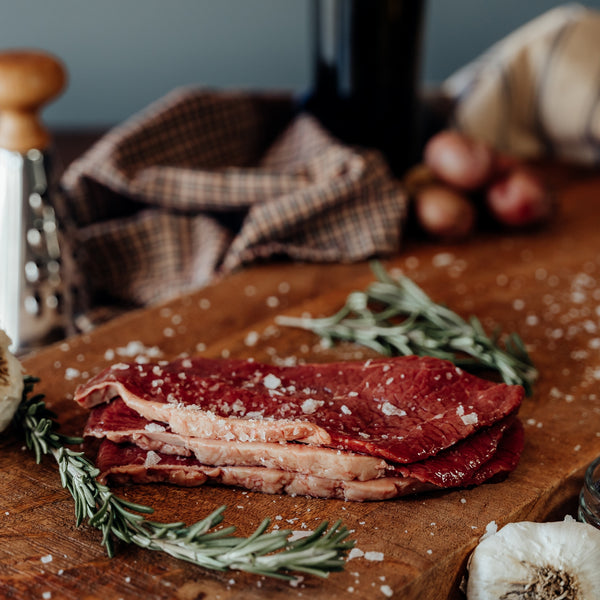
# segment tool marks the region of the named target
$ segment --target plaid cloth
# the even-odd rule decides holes
[[[347,147],[330,136],[311,115],[293,115],[291,98],[262,94],[214,92],[184,88],[174,91],[113,130],[68,168],[62,178],[60,211],[87,291],[136,304],[147,304],[206,284],[218,273],[228,272],[259,259],[278,257],[307,261],[355,261],[397,251],[408,204],[400,183],[393,178],[382,156],[377,151]]]

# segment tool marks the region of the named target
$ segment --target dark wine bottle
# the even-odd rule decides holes
[[[329,131],[346,143],[377,148],[384,153],[394,173],[399,176],[417,160],[419,128],[420,124],[418,94],[424,0],[313,0],[313,80],[312,89],[306,99],[305,108],[316,116]]]

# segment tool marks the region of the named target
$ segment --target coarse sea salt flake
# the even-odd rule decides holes
[[[381,407],[381,411],[388,416],[406,416],[406,411],[400,409],[389,402],[384,402]]]
[[[342,405],[341,408],[341,412],[344,414],[348,415],[352,414],[352,412],[346,405]]]
[[[383,561],[385,555],[381,552],[375,551],[369,551],[364,553],[364,558],[369,561],[377,561],[375,562]]]
[[[462,416],[461,415],[461,419],[465,425],[470,425],[477,424],[478,420],[478,418],[477,413],[473,412]]]
[[[313,533],[312,531],[304,530],[293,530],[288,538],[288,541],[291,542],[307,537],[309,537]]]
[[[393,596],[393,591],[389,585],[382,585],[381,584],[380,589],[384,596],[388,597],[389,598]]]
[[[362,557],[364,556],[364,552],[360,549],[355,547],[351,549],[348,555],[348,560],[353,560],[351,559]]]
[[[166,431],[165,427],[157,423],[151,422],[152,423],[147,423],[144,428],[147,431],[153,433],[163,432]]]
[[[155,452],[151,450],[147,452],[146,458],[144,462],[144,467],[147,468],[157,465],[161,460],[161,457]]]
[[[49,555],[42,556],[40,560],[41,560],[42,563],[46,564],[52,562],[53,558],[52,554],[47,554]]]
[[[264,386],[268,389],[276,389],[281,383],[281,379],[274,375],[270,373],[263,378],[263,382]]]
[[[301,409],[304,414],[313,414],[319,407],[323,405],[323,401],[317,401],[312,398],[308,398],[301,404]]]
[[[71,380],[75,379],[79,377],[81,373],[78,369],[72,368],[70,367],[65,370],[65,379],[67,380]]]
[[[486,525],[486,529],[485,533],[481,537],[480,541],[482,541],[486,538],[497,533],[498,529],[498,527],[495,521],[491,521]]]
[[[250,346],[255,346],[259,339],[259,333],[255,331],[251,331],[247,333],[247,334],[244,341],[245,345]]]

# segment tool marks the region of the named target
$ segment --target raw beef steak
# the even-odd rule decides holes
[[[411,463],[425,459],[518,411],[524,395],[522,387],[490,382],[466,373],[448,362],[433,358],[412,356],[377,360],[282,367],[256,363],[250,360],[181,359],[167,364],[117,364],[104,371],[76,390],[75,400],[83,406],[94,406],[118,397],[130,408],[148,420],[168,424],[172,432],[185,436],[228,441],[281,443],[292,441],[350,451],[401,463]]]

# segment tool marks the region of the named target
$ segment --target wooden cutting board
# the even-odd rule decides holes
[[[156,507],[155,519],[194,521],[226,503],[226,524],[235,524],[241,534],[248,534],[268,515],[275,526],[299,530],[312,529],[319,521],[343,519],[364,555],[349,560],[346,570],[325,580],[309,577],[291,584],[236,572],[213,573],[150,551],[119,545],[116,558],[107,559],[97,531],[86,526],[74,527],[72,498],[60,486],[57,468],[49,457],[38,466],[13,430],[0,437],[0,597],[7,598],[240,599],[269,598],[385,598],[420,599],[461,598],[460,587],[469,554],[490,522],[555,519],[575,511],[584,470],[600,451],[600,177],[567,184],[560,195],[560,217],[548,227],[535,232],[481,235],[465,244],[449,245],[409,243],[387,266],[402,269],[436,299],[465,316],[478,315],[486,328],[520,332],[541,374],[533,396],[525,401],[521,413],[527,437],[521,463],[505,482],[469,489],[384,502],[358,503],[266,495],[216,487],[184,489],[155,485],[118,488],[119,495]],[[76,385],[112,362],[158,353],[163,360],[197,352],[210,356],[252,357],[267,361],[300,359],[308,361],[368,357],[366,350],[350,346],[325,350],[311,334],[274,325],[276,314],[330,314],[342,305],[349,290],[364,288],[372,279],[368,265],[284,265],[252,267],[195,293],[154,308],[125,315],[89,333],[45,349],[24,359],[26,371],[42,379],[37,389],[44,394],[66,433],[81,433],[86,415],[70,400]]]

